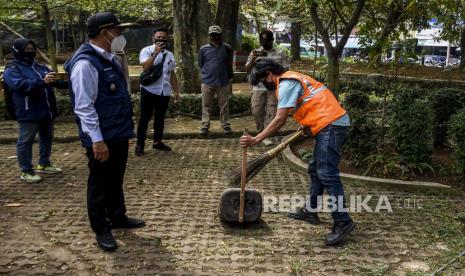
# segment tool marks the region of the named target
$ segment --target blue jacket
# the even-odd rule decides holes
[[[75,63],[79,60],[85,59],[89,61],[96,69],[98,73],[98,92],[97,97],[94,103],[94,107],[98,116],[100,129],[105,143],[109,143],[127,140],[135,136],[133,129],[134,127],[132,119],[132,106],[127,88],[127,84],[124,75],[119,66],[104,58],[99,54],[87,43],[82,45],[64,65],[65,71],[70,75]],[[76,121],[78,125],[80,138],[83,146],[87,148],[92,147],[92,141],[90,137],[83,132],[79,118],[76,115]],[[75,96],[71,83],[69,86],[72,105],[75,109]]]
[[[58,81],[55,83],[47,85],[43,80],[46,74],[52,71],[47,66],[34,63],[30,65],[15,59],[7,65],[3,77],[5,83],[12,93],[12,98],[15,109],[15,113],[18,121],[28,121],[51,120],[57,117],[56,98],[52,87],[67,88],[67,82],[63,81]]]

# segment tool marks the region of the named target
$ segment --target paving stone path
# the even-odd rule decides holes
[[[0,270],[0,274],[21,275],[25,274],[102,275],[116,274],[125,275],[257,275],[295,274],[310,275],[420,275],[431,272],[452,258],[465,245],[463,224],[456,219],[456,213],[464,211],[463,195],[443,195],[433,191],[420,192],[346,182],[345,187],[347,195],[386,195],[392,204],[393,212],[369,213],[365,212],[352,214],[359,226],[344,245],[336,247],[326,247],[322,241],[332,225],[329,214],[322,214],[323,225],[315,226],[286,218],[285,213],[264,212],[261,224],[244,227],[233,227],[219,223],[216,212],[221,193],[229,186],[223,178],[225,172],[239,164],[240,154],[237,139],[182,139],[168,141],[174,151],[170,153],[148,151],[143,158],[134,157],[132,142],[125,181],[125,191],[128,215],[145,218],[147,226],[136,230],[114,230],[120,248],[114,253],[105,253],[98,249],[88,224],[85,201],[87,173],[86,158],[78,142],[54,144],[53,160],[64,169],[64,174],[56,176],[45,176],[41,183],[27,184],[19,181],[14,144],[0,144]],[[308,178],[292,171],[278,158],[270,163],[250,184],[265,195],[306,195]],[[453,273],[463,272],[465,262],[461,259],[447,271]],[[251,158],[266,149],[261,146],[251,150]],[[406,198],[411,200],[407,207]]]

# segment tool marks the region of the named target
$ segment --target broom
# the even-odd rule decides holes
[[[291,137],[274,148],[262,154],[258,157],[251,161],[247,163],[246,183],[262,170],[267,164],[271,160],[275,157],[289,145],[304,135],[304,129],[300,129],[291,136]],[[234,187],[238,186],[241,182],[242,167],[240,166],[231,171],[227,176],[229,183]]]

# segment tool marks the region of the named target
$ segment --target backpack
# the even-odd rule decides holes
[[[4,73],[0,74],[0,88],[2,88],[6,110],[10,118],[14,119],[15,120],[17,119],[15,111],[15,106],[13,100],[13,92],[8,86],[4,80]],[[9,63],[5,66],[5,70],[8,68],[17,68],[15,64]]]

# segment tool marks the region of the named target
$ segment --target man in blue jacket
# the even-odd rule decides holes
[[[65,64],[65,69],[70,75],[71,102],[75,113],[82,145],[87,149],[88,165],[90,171],[88,180],[87,199],[88,214],[91,226],[96,235],[97,244],[105,251],[112,251],[118,247],[110,229],[121,228],[137,228],[145,225],[143,220],[127,217],[123,189],[123,182],[128,156],[128,140],[135,137],[133,129],[132,108],[126,82],[121,65],[114,54],[123,51],[126,41],[122,34],[123,28],[127,24],[121,24],[113,14],[105,12],[95,14],[88,19],[87,23],[89,42],[82,45]]]
[[[54,94],[53,87],[67,88],[67,82],[62,80],[57,81],[55,74],[47,66],[38,64],[34,60],[37,49],[35,44],[31,39],[23,38],[15,39],[12,49],[15,59],[6,66],[3,78],[6,86],[12,95],[16,118],[19,125],[19,135],[16,147],[19,165],[21,169],[20,179],[29,182],[39,182],[42,178],[34,172],[49,173],[62,173],[61,169],[52,165],[50,161],[53,133],[53,121],[57,116],[56,100]],[[39,146],[40,150],[40,156],[39,163],[35,171],[33,168],[32,161],[32,147],[37,131],[39,134],[40,142]]]

